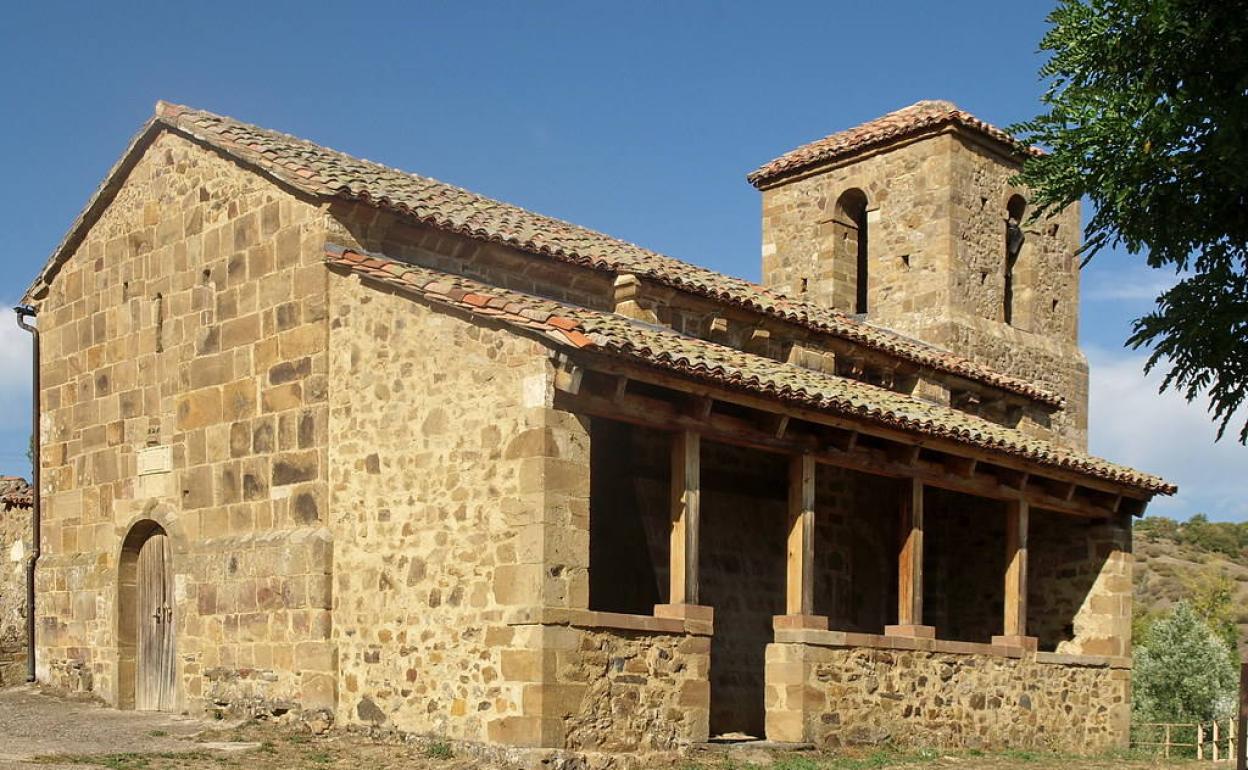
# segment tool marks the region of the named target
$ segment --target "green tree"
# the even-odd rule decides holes
[[[1169,615],[1151,624],[1146,642],[1134,649],[1132,696],[1133,716],[1138,722],[1188,722],[1205,721],[1230,715],[1234,707],[1238,673],[1227,645],[1201,619],[1186,602],[1179,602]]]
[[[1237,624],[1235,599],[1236,593],[1236,582],[1224,572],[1216,567],[1210,567],[1199,572],[1183,581],[1187,600],[1192,610],[1227,646],[1234,660],[1238,660],[1239,633]]]
[[[1248,14],[1241,3],[1200,0],[1060,0],[1040,47],[1051,55],[1039,74],[1048,81],[1043,114],[1014,128],[1026,141],[1047,148],[1048,154],[1027,160],[1020,178],[1036,195],[1035,216],[1088,197],[1095,207],[1085,233],[1087,259],[1107,245],[1123,245],[1131,255],[1146,252],[1149,266],[1176,270],[1181,280],[1159,297],[1154,311],[1136,320],[1128,344],[1151,349],[1146,369],[1168,367],[1162,387],[1180,390],[1190,402],[1205,393],[1220,436],[1248,393],[1248,152]],[[1248,444],[1248,422],[1244,422],[1238,439]]]

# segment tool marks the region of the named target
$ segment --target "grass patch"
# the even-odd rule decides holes
[[[436,741],[427,745],[424,750],[424,756],[433,759],[445,760],[453,758],[454,755],[451,747],[448,743],[441,741]]]
[[[218,759],[208,752],[193,751],[187,752],[136,753],[120,753],[93,755],[73,755],[63,754],[38,756],[30,761],[36,764],[67,764],[92,765],[107,768],[111,770],[146,770],[153,768],[181,765],[185,763]],[[156,766],[152,762],[160,762]]]
[[[165,737],[169,734],[167,731],[159,729],[155,729],[148,732],[148,737]]]

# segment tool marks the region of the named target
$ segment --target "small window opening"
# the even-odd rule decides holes
[[[1022,196],[1014,195],[1007,202],[1007,211],[1005,239],[1004,286],[1003,305],[1003,317],[1006,324],[1013,323],[1015,278],[1014,274],[1025,238],[1021,225],[1023,220],[1026,203]]]
[[[800,293],[807,293],[808,289],[808,285],[809,279],[804,277],[800,279]]]
[[[852,304],[855,313],[864,314],[868,312],[869,281],[868,272],[868,261],[869,243],[867,221],[867,198],[864,192],[858,189],[851,189],[842,194],[836,203],[836,221],[842,229],[841,247],[842,251],[838,260],[844,268],[843,274],[849,276],[853,287]]]
[[[163,352],[163,331],[164,311],[163,294],[157,293],[154,298],[154,309],[156,332],[155,348],[157,353]]]
[[[910,255],[907,254],[900,257],[904,270],[909,270],[911,265],[910,260]]]

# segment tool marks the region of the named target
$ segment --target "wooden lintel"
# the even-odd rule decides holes
[[[951,474],[945,466],[920,459],[914,464],[903,464],[883,450],[865,446],[849,439],[858,434],[844,428],[834,428],[832,433],[799,431],[792,420],[784,437],[779,439],[759,427],[758,418],[747,419],[716,411],[704,420],[690,414],[686,403],[632,394],[618,401],[583,387],[580,394],[556,393],[556,406],[569,411],[631,423],[662,431],[694,430],[708,440],[786,454],[810,452],[817,462],[870,474],[899,478],[916,478],[926,485],[997,500],[1012,500],[1026,497],[1033,507],[1084,517],[1104,518],[1112,513],[1082,497],[1069,501],[1048,493],[1044,484],[1028,484],[1025,492],[1003,483],[993,474],[978,473],[972,479]]]

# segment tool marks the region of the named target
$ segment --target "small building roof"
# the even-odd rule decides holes
[[[19,508],[29,508],[33,503],[33,490],[29,483],[23,478],[14,476],[0,476],[0,509]]]
[[[174,130],[309,196],[356,201],[409,216],[428,226],[478,240],[500,243],[540,256],[616,274],[631,274],[689,293],[793,323],[929,369],[1013,393],[1053,408],[1062,408],[1065,399],[1033,383],[1000,372],[965,357],[904,336],[831,309],[785,297],[753,283],[681,261],[592,230],[491,199],[439,181],[353,157],[292,136],[204,111],[161,101],[154,114],[107,177],[26,293],[26,302],[40,297],[90,226],[107,205],[148,142],[162,129]]]
[[[757,188],[763,188],[815,166],[902,138],[935,131],[950,125],[960,126],[988,138],[1014,153],[1040,154],[1040,149],[1025,146],[1009,133],[968,113],[949,101],[937,100],[924,100],[844,131],[838,132],[796,148],[765,164],[747,175],[747,180]]]
[[[1160,478],[1040,440],[973,415],[850,378],[829,375],[690,336],[662,326],[644,323],[613,313],[571,305],[489,285],[460,276],[328,244],[326,260],[331,267],[361,276],[432,304],[450,307],[539,335],[555,345],[619,357],[725,387],[744,390],[798,406],[844,416],[925,437],[944,439],[1138,489],[1151,494],[1173,494],[1178,488]]]

